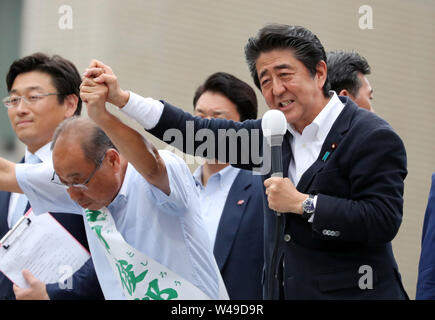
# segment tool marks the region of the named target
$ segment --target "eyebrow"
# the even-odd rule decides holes
[[[290,65],[286,64],[282,64],[280,65],[274,66],[273,69],[276,70],[289,69],[294,70],[294,68]],[[268,71],[268,69],[263,70],[260,74],[259,77],[260,80]]]
[[[43,89],[42,87],[38,86],[32,86],[24,88],[24,91],[29,91],[34,90]],[[19,91],[17,89],[13,89],[8,93],[15,93]]]

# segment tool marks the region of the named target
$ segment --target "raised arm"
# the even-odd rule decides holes
[[[115,116],[107,111],[105,104],[108,90],[106,85],[98,84],[89,78],[85,78],[82,83],[81,88],[80,95],[82,99],[86,104],[89,117],[104,131],[121,153],[137,170],[147,181],[169,195],[170,191],[169,182],[165,165],[156,148],[141,135],[136,131],[123,123]]]
[[[247,120],[242,123],[224,119],[207,119],[192,116],[191,114],[169,104],[150,98],[145,98],[121,89],[117,78],[109,66],[97,60],[93,60],[84,74],[85,77],[91,78],[98,83],[104,83],[108,88],[109,92],[106,100],[120,108],[123,112],[136,121],[157,138],[179,149],[185,153],[211,159],[216,159],[224,163],[229,163],[237,167],[251,170],[262,166],[262,152],[263,145],[261,127],[261,120]]]

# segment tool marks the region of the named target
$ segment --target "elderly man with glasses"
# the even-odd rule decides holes
[[[125,125],[106,110],[105,103],[108,89],[104,86],[95,84],[90,78],[82,82],[81,97],[87,105],[89,119],[73,118],[65,120],[56,130],[51,144],[53,168],[47,164],[29,165],[17,165],[0,158],[0,189],[26,193],[36,213],[47,211],[64,211],[83,215],[90,248],[101,287],[106,299],[229,299],[214,258],[212,248],[202,222],[195,184],[187,165],[174,154],[167,151],[158,151],[136,131]]]

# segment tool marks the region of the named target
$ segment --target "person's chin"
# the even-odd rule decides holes
[[[29,126],[16,126],[14,129],[15,133],[20,140],[23,141],[31,140],[33,138],[38,136],[38,134],[35,134],[35,130],[32,129],[32,126],[28,125]]]
[[[103,205],[99,204],[90,204],[84,209],[93,210],[99,210],[104,207]]]
[[[284,113],[285,117],[287,121],[287,123],[292,124],[298,121],[299,119],[299,115],[293,110],[289,110],[285,112]]]

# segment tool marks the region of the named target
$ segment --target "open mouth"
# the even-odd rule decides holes
[[[279,103],[279,107],[280,109],[284,109],[288,108],[292,106],[294,102],[294,100],[289,99],[291,100],[286,100]]]

